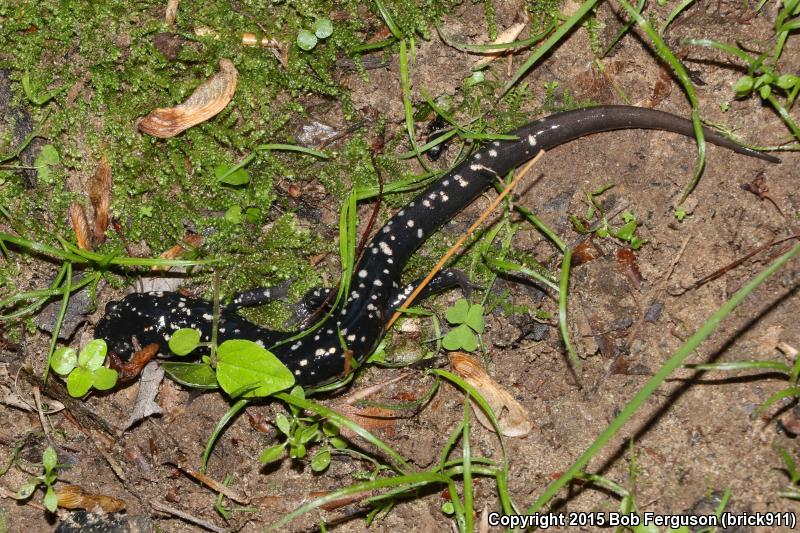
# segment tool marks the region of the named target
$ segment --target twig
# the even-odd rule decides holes
[[[196,525],[213,532],[218,533],[224,533],[225,530],[183,511],[174,508],[155,500],[150,500],[150,505],[153,509],[179,518],[183,520]]]
[[[519,169],[510,184],[496,197],[492,203],[448,251],[444,255],[423,280],[401,305],[399,306],[386,325],[384,330],[388,330],[394,323],[411,304],[439,271],[442,267],[462,246],[466,241],[488,217],[505,197],[512,191],[520,179],[526,175],[529,171],[544,155],[545,151],[541,150],[538,154]]]
[[[34,399],[36,408],[43,431],[48,442],[51,442],[50,431],[49,433],[48,425],[46,420],[42,409],[40,389],[38,386],[33,386],[33,391]]]

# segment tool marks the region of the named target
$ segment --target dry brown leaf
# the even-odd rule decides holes
[[[88,222],[83,206],[77,203],[72,203],[69,208],[69,216],[72,228],[76,236],[78,247],[83,250],[92,250],[92,245],[91,234]]]
[[[525,27],[526,23],[516,23],[507,29],[502,33],[493,41],[489,44],[495,45],[500,44],[506,44],[515,41]],[[490,51],[480,52],[472,51],[474,53],[481,53],[487,56],[474,63],[472,70],[483,68],[497,58],[510,52],[510,50],[494,50]]]
[[[490,377],[475,359],[462,352],[454,352],[449,355],[453,371],[480,392],[493,411],[503,435],[510,437],[520,437],[528,434],[532,427],[527,410],[508,392]],[[472,402],[473,410],[479,422],[487,428],[494,430],[491,422],[479,406]]]
[[[139,122],[138,129],[144,133],[161,138],[170,138],[193,126],[210,119],[224,109],[233,97],[236,88],[238,72],[232,62],[227,59],[221,59],[219,72],[200,85],[184,103],[172,108],[160,108],[154,110]]]
[[[363,428],[371,432],[380,431],[386,436],[390,437],[396,434],[398,416],[397,411],[374,406],[370,406],[361,408],[344,403],[334,406],[336,410]],[[341,434],[344,438],[351,439],[359,437],[347,427],[340,427]]]
[[[81,487],[77,485],[66,485],[55,490],[58,501],[58,506],[67,509],[84,509],[90,511],[94,511],[99,509],[106,513],[117,512],[125,509],[125,501],[107,495],[88,493]]]
[[[183,237],[183,244],[177,244],[160,254],[159,257],[163,259],[178,259],[183,253],[187,251],[187,247],[190,249],[199,248],[203,243],[203,236],[198,234],[188,233]],[[157,271],[161,270],[168,271],[171,267],[154,266],[151,270]]]
[[[94,210],[94,219],[93,240],[94,244],[101,244],[105,239],[105,234],[110,222],[109,212],[111,199],[112,185],[111,169],[110,165],[105,157],[103,157],[88,184],[88,192],[91,203]]]

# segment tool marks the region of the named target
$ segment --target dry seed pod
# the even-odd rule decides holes
[[[233,97],[236,88],[238,72],[232,62],[227,59],[221,59],[219,72],[200,85],[185,102],[175,107],[155,109],[138,123],[138,129],[144,133],[161,138],[170,138],[193,126],[210,119],[224,109]]]
[[[79,203],[72,203],[69,208],[69,214],[71,225],[76,236],[78,247],[83,250],[91,250],[92,246],[91,233],[89,227],[88,221],[83,208]]]
[[[520,437],[528,434],[532,427],[527,410],[508,392],[488,375],[477,360],[462,352],[451,352],[450,359],[452,370],[479,391],[493,411],[503,435],[511,437]],[[489,429],[494,429],[489,419],[479,406],[472,402],[472,407],[476,417],[482,425]]]
[[[98,245],[105,240],[105,234],[110,222],[109,212],[110,206],[112,186],[111,168],[106,158],[103,157],[88,184],[88,192],[91,203],[94,210],[94,219],[93,242]]]

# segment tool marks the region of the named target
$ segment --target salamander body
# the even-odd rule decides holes
[[[319,385],[341,377],[349,366],[348,356],[361,363],[374,349],[384,334],[384,326],[391,313],[412,290],[414,286],[400,287],[402,270],[412,254],[432,234],[485,191],[500,177],[538,153],[585,135],[618,129],[652,129],[669,131],[691,137],[695,134],[690,121],[665,112],[629,106],[600,106],[555,114],[535,121],[513,132],[517,139],[490,142],[430,185],[387,221],[367,246],[350,282],[350,292],[320,328],[300,339],[279,344],[297,333],[270,331],[242,318],[237,312],[238,307],[270,299],[269,289],[244,293],[223,308],[219,319],[218,342],[236,338],[252,340],[270,349],[294,374],[298,383],[305,386]],[[136,337],[140,344],[159,343],[163,351],[167,350],[166,342],[175,330],[187,327],[199,329],[205,341],[211,338],[212,306],[210,302],[169,292],[132,293],[121,300],[109,303],[105,315],[97,325],[95,336],[106,340],[111,350],[125,358],[133,352],[132,338]],[[709,130],[704,131],[708,141],[742,154],[776,162],[776,158],[741,146]],[[446,272],[438,281],[440,287],[450,286]],[[341,347],[343,338],[348,353]]]

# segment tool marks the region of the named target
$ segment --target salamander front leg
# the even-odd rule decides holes
[[[252,289],[240,292],[235,294],[232,299],[225,307],[227,311],[233,311],[245,307],[259,306],[278,299],[286,299],[289,287],[292,284],[290,279],[279,285],[274,287]]]
[[[417,302],[430,296],[433,294],[458,287],[462,290],[468,299],[473,291],[477,286],[471,283],[463,271],[456,269],[445,269],[436,274],[434,278],[425,286],[415,300]],[[421,279],[413,282],[398,290],[391,295],[386,315],[390,316],[406,299],[416,288],[422,281]]]
[[[330,288],[318,288],[309,290],[302,299],[295,307],[295,323],[300,324],[305,324],[313,317],[319,314],[319,312],[328,312],[330,303],[334,303],[332,298],[328,303],[328,299],[332,291]]]

